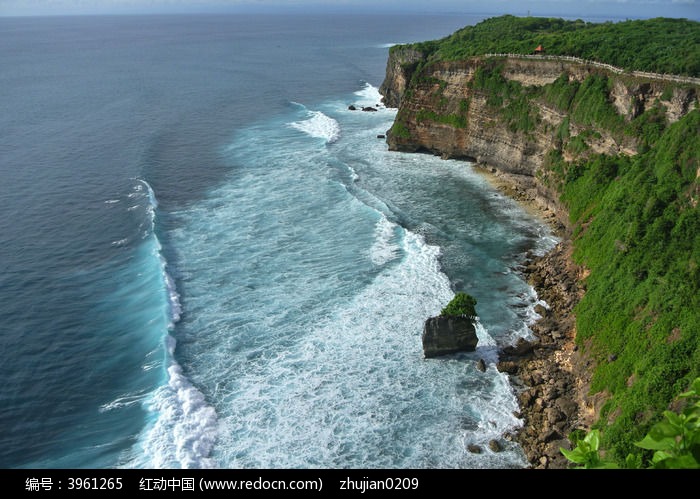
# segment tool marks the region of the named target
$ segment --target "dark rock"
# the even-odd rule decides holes
[[[555,430],[553,429],[547,432],[546,432],[542,439],[545,443],[548,443],[553,441],[562,439],[562,436]]]
[[[493,439],[489,441],[488,445],[490,450],[494,452],[498,452],[502,451],[502,446],[497,440]]]
[[[514,346],[508,346],[503,349],[503,352],[507,355],[520,357],[528,354],[533,351],[533,345],[529,342],[523,338],[519,338]]]
[[[545,317],[546,316],[548,312],[547,308],[540,304],[536,304],[538,305],[535,305],[534,310],[537,314],[543,317]]]
[[[499,361],[497,364],[497,368],[499,372],[505,372],[512,375],[516,374],[518,372],[519,364],[513,361]]]
[[[350,110],[353,110],[351,111],[357,110],[356,106],[355,105],[351,105],[347,108]]]
[[[482,372],[485,372],[486,368],[486,367],[485,363],[483,359],[479,359],[476,364],[476,369]]]
[[[555,380],[555,389],[557,390],[558,394],[562,394],[567,392],[570,386],[570,384],[567,379],[561,378],[560,380],[559,378]]]
[[[553,426],[558,422],[563,421],[564,417],[563,413],[555,407],[547,407],[544,412],[548,423]]]
[[[472,321],[469,317],[449,317],[439,316],[427,319],[425,323],[422,338],[424,357],[429,358],[464,351],[475,351],[478,342],[478,339],[474,325]]]
[[[467,447],[467,448],[470,453],[477,454],[481,454],[482,452],[482,448],[478,445],[473,444],[469,444]]]
[[[571,443],[568,439],[564,438],[564,439],[557,440],[550,443],[551,448],[554,452],[552,453],[557,454],[561,453],[560,452],[560,448],[562,448],[566,450],[571,450],[572,446],[571,447]]]
[[[542,371],[538,370],[535,370],[531,372],[532,381],[532,385],[539,385],[543,383],[543,375]]]
[[[377,111],[377,109],[373,107],[369,106],[367,106],[362,108],[362,111],[369,112],[373,112]]]
[[[518,399],[521,407],[526,408],[530,406],[533,402],[534,398],[533,394],[528,390],[529,391],[523,391],[523,392],[519,394]]]
[[[555,401],[555,406],[562,412],[567,419],[573,419],[578,413],[578,404],[569,398],[563,397],[559,398]]]
[[[386,135],[384,134],[379,134],[378,133],[377,138],[382,139],[386,138]]]

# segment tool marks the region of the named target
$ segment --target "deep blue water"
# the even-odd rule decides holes
[[[391,152],[377,136],[389,128],[396,110],[380,107],[376,114],[349,110],[348,104],[377,105],[390,44],[438,38],[480,18],[464,16],[349,16],[202,15],[0,19],[0,200],[3,209],[0,221],[0,467],[86,468],[139,467],[306,468],[493,468],[525,466],[522,450],[507,441],[504,453],[469,454],[467,444],[484,444],[519,426],[515,396],[506,376],[496,371],[497,347],[527,335],[537,297],[515,270],[528,250],[543,251],[554,242],[544,225],[497,192],[465,162]],[[440,311],[458,289],[476,296],[480,323],[477,352],[424,361],[420,339],[424,319]],[[488,361],[485,374],[473,367],[479,357]]]

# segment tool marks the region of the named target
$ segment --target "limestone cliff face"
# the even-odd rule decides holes
[[[636,154],[638,146],[634,137],[610,131],[590,123],[579,123],[566,112],[541,97],[536,97],[529,101],[530,122],[526,129],[517,126],[518,115],[504,118],[503,108],[507,102],[495,102],[484,86],[473,84],[477,70],[497,67],[501,77],[510,82],[518,82],[526,92],[528,87],[549,85],[564,77],[570,82],[583,82],[589,75],[603,75],[609,80],[608,101],[627,122],[658,103],[662,104],[667,120],[672,123],[699,105],[697,86],[673,84],[665,81],[620,74],[589,64],[560,60],[478,57],[460,61],[423,62],[420,52],[402,47],[391,52],[387,65],[386,77],[380,89],[386,106],[399,108],[393,128],[386,133],[389,149],[410,152],[427,152],[445,157],[467,159],[517,178],[521,188],[543,205],[559,213],[558,195],[537,179],[543,177],[546,156],[554,149],[560,151],[565,159],[572,160],[577,152],[567,148],[567,143],[577,136],[584,143],[587,153]]]
[[[388,107],[398,108],[404,94],[413,74],[417,67],[419,62],[425,58],[423,53],[410,47],[405,47],[401,46],[391,50],[387,65],[385,79],[379,90],[384,99],[384,103]]]

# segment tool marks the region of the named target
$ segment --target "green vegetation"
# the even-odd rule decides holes
[[[469,101],[465,99],[460,100],[457,106],[450,107],[450,99],[444,96],[444,91],[448,83],[438,78],[427,75],[421,64],[417,64],[419,69],[413,72],[411,85],[425,88],[430,96],[431,104],[430,109],[421,109],[416,113],[415,118],[417,122],[432,121],[430,122],[439,123],[451,126],[455,128],[465,128],[467,125],[467,116],[469,108]],[[410,131],[405,129],[406,136],[402,135],[397,135],[406,138],[410,138]],[[410,99],[411,95],[407,92],[404,98]]]
[[[610,394],[597,425],[602,431],[603,442],[615,458],[622,460],[678,393],[700,374],[700,211],[697,206],[700,198],[700,111],[695,110],[659,134],[655,131],[645,137],[650,149],[633,157],[596,155],[567,164],[560,158],[550,157],[550,172],[558,171],[563,200],[568,207],[575,230],[575,259],[590,270],[584,297],[575,309],[577,320],[577,341],[582,345],[590,344],[589,351],[597,359],[591,390]]]
[[[696,378],[689,391],[683,393],[678,397],[686,403],[680,412],[664,411],[662,420],[651,427],[646,436],[634,445],[643,451],[629,453],[622,464],[601,455],[599,430],[593,429],[581,439],[575,439],[575,446],[572,450],[560,449],[565,457],[580,468],[617,468],[621,467],[636,469],[643,468],[666,469],[700,469],[700,378]]]
[[[410,132],[406,125],[402,122],[396,119],[390,130],[391,134],[397,137],[404,138],[410,138]]]
[[[474,319],[477,315],[475,309],[477,302],[475,298],[468,294],[463,292],[458,292],[448,304],[441,312],[440,316],[454,316],[459,317],[466,316]]]
[[[456,114],[446,114],[444,115],[438,114],[433,111],[423,110],[419,110],[416,115],[416,120],[419,122],[428,120],[449,125],[455,128],[465,128],[467,125],[467,120],[464,115]]]
[[[606,74],[593,74],[580,83],[571,83],[571,88],[566,91],[566,95],[573,95],[570,105],[571,117],[580,125],[601,127],[611,130],[618,130],[624,126],[624,119],[617,112],[609,100],[610,88],[610,81]]]
[[[502,76],[502,63],[487,63],[476,70],[474,77],[470,84],[472,89],[485,95],[487,99],[487,104],[494,109],[498,110],[507,126],[512,131],[531,132],[540,121],[537,111],[530,103],[531,100],[539,90],[534,87],[523,87],[519,82],[508,80]]]
[[[566,117],[561,124],[556,137],[559,145],[572,139],[574,143],[570,145],[575,153],[587,149],[586,139],[595,139],[593,129],[602,128],[620,139],[624,136],[641,137],[643,141],[642,149],[648,149],[648,145],[658,139],[665,126],[665,110],[660,104],[637,117],[628,124],[611,102],[611,81],[605,72],[591,74],[582,81],[569,82],[566,72],[551,84],[540,86],[524,86],[516,81],[506,79],[503,75],[503,62],[495,61],[486,61],[477,68],[473,78],[469,84],[472,90],[485,96],[487,105],[497,112],[509,130],[513,132],[519,131],[526,134],[535,130],[542,123],[536,106],[532,105],[535,100],[554,107],[564,113]],[[589,131],[577,138],[570,137],[570,124],[572,120],[579,126],[589,127]]]
[[[505,53],[532,54],[537,45],[542,45],[547,55],[564,55],[602,62],[626,69],[693,76],[700,76],[700,23],[686,19],[659,18],[644,20],[629,20],[621,22],[590,23],[579,20],[570,21],[556,18],[522,17],[505,15],[485,20],[473,26],[466,27],[443,39],[413,44],[412,47],[423,53],[430,60],[457,60],[489,53]]]
[[[555,147],[545,161],[544,182],[558,190],[569,212],[574,231],[575,259],[591,271],[585,282],[586,293],[576,309],[578,343],[594,357],[597,363],[591,391],[609,394],[596,427],[611,459],[622,465],[636,444],[678,393],[700,374],[700,209],[700,110],[693,111],[674,124],[668,126],[663,107],[658,102],[626,124],[609,103],[609,86],[604,77],[593,75],[579,84],[563,85],[561,81],[542,87],[535,97],[560,108],[568,116],[555,133]],[[639,153],[634,156],[595,154],[588,144],[600,138],[599,129],[619,138],[634,137]],[[591,127],[572,137],[569,125],[573,122]],[[565,162],[562,150],[574,155],[574,160]]]

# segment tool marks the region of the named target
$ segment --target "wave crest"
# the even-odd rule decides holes
[[[326,143],[332,143],[338,140],[340,136],[340,125],[336,120],[319,111],[308,111],[309,118],[305,120],[290,123],[289,126],[303,132],[312,137],[324,139]]]
[[[154,417],[154,421],[141,437],[141,450],[136,458],[136,466],[150,468],[210,468],[215,466],[215,461],[208,457],[216,440],[217,428],[217,416],[214,408],[208,405],[204,396],[187,378],[174,357],[176,340],[170,333],[180,319],[182,309],[175,282],[167,270],[168,264],[162,252],[162,247],[155,232],[158,202],[151,186],[145,180],[139,180],[133,191],[147,197],[148,226],[144,232],[149,253],[157,258],[162,281],[162,288],[166,295],[169,315],[166,330],[163,337],[166,358],[165,365],[167,369],[165,382],[151,394],[144,403]],[[128,397],[124,397],[104,406],[102,410],[110,410],[138,400]],[[153,365],[147,364],[143,369],[151,369]]]

